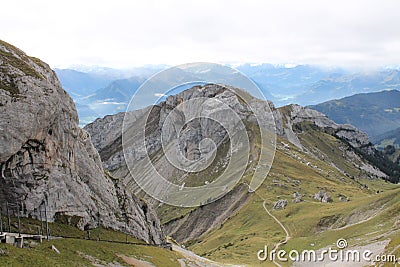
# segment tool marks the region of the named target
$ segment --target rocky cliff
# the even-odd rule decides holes
[[[268,101],[262,101],[254,98],[249,102],[252,109],[256,109],[259,114],[265,114],[266,105],[272,111],[275,126],[270,122],[266,127],[274,130],[276,134],[284,138],[301,149],[305,149],[298,138],[296,130],[296,126],[304,122],[308,122],[323,130],[327,131],[334,136],[343,140],[349,144],[352,148],[361,149],[366,153],[374,154],[376,152],[373,146],[370,142],[367,134],[348,124],[337,124],[325,115],[315,110],[299,106],[295,104],[276,109],[272,103]],[[122,112],[115,115],[109,115],[85,126],[85,128],[91,135],[92,141],[94,145],[99,151],[104,167],[112,171],[120,168],[125,165],[125,160],[123,154],[121,132],[125,113]],[[207,85],[202,88],[196,87],[181,93],[174,96],[170,96],[167,101],[160,103],[155,116],[161,119],[159,123],[160,125],[153,137],[159,136],[164,120],[161,120],[168,115],[168,106],[172,107],[176,107],[179,99],[186,100],[197,97],[209,97],[218,99],[222,99],[244,120],[251,122],[255,121],[251,110],[243,104],[242,106],[239,99],[226,87],[219,85]],[[129,146],[136,151],[142,151],[141,146],[138,142]],[[147,140],[155,145],[154,150],[161,149],[161,144],[155,140]],[[133,117],[139,117],[145,110],[135,111]],[[202,140],[196,134],[191,136],[193,140]],[[138,160],[145,156],[144,152],[139,156],[136,152]],[[220,129],[215,128],[210,130],[218,133]],[[128,127],[134,127],[135,123],[139,124],[138,120]],[[381,178],[386,174],[380,173]]]
[[[373,148],[369,142],[367,135],[359,131],[354,126],[337,124],[319,112],[296,105],[292,105],[276,109],[271,102],[250,98],[246,107],[234,92],[228,85],[212,85],[197,86],[176,95],[168,97],[166,101],[160,103],[155,106],[132,112],[128,127],[134,132],[142,127],[142,114],[148,109],[152,109],[150,121],[152,122],[146,142],[150,148],[150,157],[156,158],[161,148],[160,136],[162,127],[171,127],[167,132],[173,131],[173,125],[164,126],[164,122],[170,111],[180,103],[198,97],[206,97],[218,99],[235,111],[239,116],[251,128],[255,123],[254,113],[250,110],[249,106],[259,114],[266,114],[267,106],[272,112],[275,125],[268,119],[263,127],[267,129],[276,131],[276,134],[286,139],[308,154],[321,159],[326,159],[327,155],[306,144],[303,144],[300,136],[304,134],[299,130],[302,124],[308,124],[317,131],[323,131],[328,133],[340,143],[344,152],[342,157],[356,168],[362,169],[371,177],[386,177],[386,174],[365,160],[362,155],[355,154],[355,149],[361,148],[367,151]],[[191,211],[181,216],[171,218],[171,207],[159,206],[158,212],[163,219],[166,233],[183,242],[195,239],[203,235],[212,229],[215,229],[244,206],[249,197],[248,188],[242,184],[238,186],[227,195],[213,203]],[[112,172],[117,177],[129,179],[130,174],[126,167],[122,149],[121,130],[124,118],[124,112],[98,119],[84,128],[91,134],[93,143],[100,153],[104,166]],[[183,147],[187,157],[192,157],[196,148],[195,143],[204,138],[211,138],[217,142],[223,139],[225,133],[220,127],[210,124],[206,126],[199,124],[192,123],[187,125],[181,136],[187,145]],[[216,163],[221,168],[215,168],[210,172],[188,177],[187,184],[196,179],[203,183],[208,181],[203,180],[215,176],[224,166],[225,157],[217,154]],[[139,162],[147,154],[141,142],[131,137],[131,141],[125,149]],[[178,177],[183,174],[175,171],[172,167],[163,163],[154,164],[168,177]],[[139,194],[140,188],[133,184],[131,189]],[[251,156],[258,151],[251,150]],[[334,166],[334,159],[328,162]],[[257,143],[253,137],[252,144]],[[215,111],[220,107],[214,107]],[[343,174],[346,170],[340,170]],[[248,135],[252,135],[250,130]],[[258,157],[253,155],[253,159]],[[183,183],[180,179],[179,184]],[[250,167],[252,159],[250,158]]]
[[[79,228],[96,227],[99,215],[102,226],[117,230],[124,229],[127,222],[130,233],[149,243],[162,243],[164,239],[158,219],[152,208],[127,190],[124,184],[104,173],[98,152],[93,146],[88,132],[78,127],[78,118],[74,103],[67,93],[62,89],[55,74],[46,63],[28,56],[20,50],[4,42],[0,41],[0,189],[0,204],[3,212],[7,201],[11,207],[19,207],[21,215],[38,217],[36,210],[47,208],[49,220],[54,220],[62,216],[76,216],[80,218],[77,223]]]
[[[293,130],[293,126],[300,123],[308,121],[312,123],[318,127],[322,129],[333,129],[332,134],[336,135],[337,137],[342,138],[349,142],[351,146],[356,148],[363,147],[371,145],[367,134],[359,130],[355,127],[351,125],[347,124],[338,124],[333,121],[323,114],[317,111],[294,104],[283,107],[280,110],[280,118],[283,118],[278,123],[282,125],[283,131],[279,134],[284,137],[297,146],[301,149],[302,146]]]

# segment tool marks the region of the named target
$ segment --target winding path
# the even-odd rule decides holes
[[[253,191],[255,194],[263,200],[263,207],[267,214],[276,221],[286,234],[285,239],[286,240],[280,241],[275,245],[275,246],[271,253],[276,252],[278,248],[282,245],[287,243],[287,241],[291,239],[289,232],[282,222],[271,213],[268,209],[266,205],[266,199],[259,194],[258,192],[254,191]],[[281,265],[277,262],[275,260],[275,256],[273,259],[273,263],[278,266],[281,267]],[[243,182],[243,184],[247,185],[249,188],[250,191],[250,187],[247,183]]]
[[[276,244],[274,248],[271,252],[272,254],[273,252],[275,256],[275,253],[280,246],[287,243],[287,241],[291,238],[287,229],[279,219],[278,219],[267,209],[265,200],[263,200],[263,207],[269,216],[273,218],[280,226],[284,231],[286,235],[285,240],[281,241],[280,241]],[[274,264],[280,267],[282,266],[277,262],[275,261],[275,257],[272,259]]]

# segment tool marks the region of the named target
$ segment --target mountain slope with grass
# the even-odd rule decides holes
[[[400,165],[400,128],[397,128],[393,130],[374,137],[372,140],[375,145],[378,149],[382,151],[382,153],[388,157],[391,161]]]
[[[337,124],[320,112],[295,105],[276,108],[269,102],[249,98],[254,107],[263,110],[268,106],[272,111],[275,128],[271,123],[260,126],[266,131],[277,135],[276,140],[277,149],[271,169],[261,186],[254,193],[249,188],[249,183],[257,167],[255,163],[263,146],[260,142],[260,128],[253,119],[253,114],[245,103],[235,93],[235,89],[222,85],[205,85],[194,87],[169,98],[155,106],[132,112],[132,118],[126,126],[132,133],[125,149],[137,159],[136,164],[141,164],[146,152],[140,141],[133,138],[143,126],[147,118],[141,119],[147,109],[153,110],[148,120],[146,144],[153,164],[175,184],[187,186],[197,186],[209,183],[223,172],[226,166],[229,143],[224,137],[224,131],[214,124],[207,124],[208,128],[203,128],[201,123],[189,123],[182,136],[182,142],[188,144],[184,153],[189,157],[195,156],[196,144],[204,137],[212,138],[219,144],[214,161],[208,168],[198,173],[181,173],[164,161],[161,145],[158,141],[165,119],[172,109],[181,103],[200,96],[217,99],[228,105],[239,114],[244,121],[250,140],[249,160],[243,177],[231,191],[216,201],[197,207],[177,207],[161,203],[146,195],[134,182],[130,183],[130,189],[147,199],[155,206],[166,234],[200,255],[223,263],[244,264],[250,266],[268,264],[257,259],[257,252],[267,244],[271,250],[276,245],[286,250],[295,249],[318,249],[331,245],[339,238],[346,238],[351,246],[373,244],[378,241],[385,241],[384,249],[389,250],[399,245],[400,218],[397,214],[400,189],[396,183],[400,173],[394,164],[382,157],[370,142],[367,135],[353,126]],[[123,157],[121,133],[124,113],[99,119],[84,128],[90,132],[94,145],[99,151],[104,165],[113,176],[123,179],[130,179],[130,174]],[[173,131],[169,127],[166,132]]]
[[[377,147],[382,149],[389,145],[391,145],[395,147],[396,148],[400,148],[400,127],[395,129],[384,133],[380,135],[376,136],[371,139],[374,144],[376,144]]]

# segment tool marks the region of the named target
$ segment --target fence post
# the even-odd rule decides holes
[[[45,212],[46,228],[46,237],[48,241],[49,239],[49,230],[47,216],[47,202],[45,202]]]
[[[11,233],[11,225],[10,220],[11,222],[10,217],[10,215],[8,205],[8,200],[6,203],[6,208],[8,221],[9,233]]]
[[[39,213],[41,224],[41,229],[40,227],[41,231],[40,235],[42,235],[43,237],[44,229],[42,217],[42,211],[40,207]]]
[[[17,204],[17,209],[18,225],[18,237],[21,237],[21,229],[20,214],[20,207],[18,201]]]
[[[2,210],[0,207],[0,232],[1,236],[3,233],[3,229],[2,214]]]

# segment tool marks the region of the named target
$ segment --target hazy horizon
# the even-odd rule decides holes
[[[400,65],[387,65],[368,67],[370,66],[342,66],[326,65],[299,63],[300,64],[288,63],[278,63],[274,64],[269,62],[261,62],[257,63],[251,62],[238,62],[234,63],[218,62],[209,62],[223,65],[228,66],[234,68],[239,68],[248,65],[255,67],[264,65],[268,65],[277,68],[293,69],[294,68],[304,66],[319,68],[322,70],[341,70],[349,72],[375,71],[392,70],[400,70]],[[64,70],[68,70],[68,69],[82,72],[86,72],[102,70],[131,71],[137,69],[144,68],[157,70],[166,69],[177,65],[171,65],[164,63],[154,63],[152,64],[146,64],[131,66],[118,66],[96,65],[74,64],[63,66],[64,65],[56,66],[52,66],[52,68],[57,69]],[[197,63],[195,62],[188,62],[191,63]]]
[[[64,68],[72,65],[105,66],[119,69],[152,64],[178,65],[193,62],[236,63],[252,62],[261,63],[330,66],[345,68],[375,69],[390,66],[400,66],[400,34],[398,27],[400,20],[398,13],[400,2],[393,0],[320,1],[316,0],[295,1],[291,0],[275,1],[256,0],[252,1],[180,1],[176,0],[164,1],[129,1],[117,0],[110,2],[84,1],[16,0],[3,3],[0,18],[2,28],[1,39],[18,47],[29,55],[37,57],[57,68]]]

